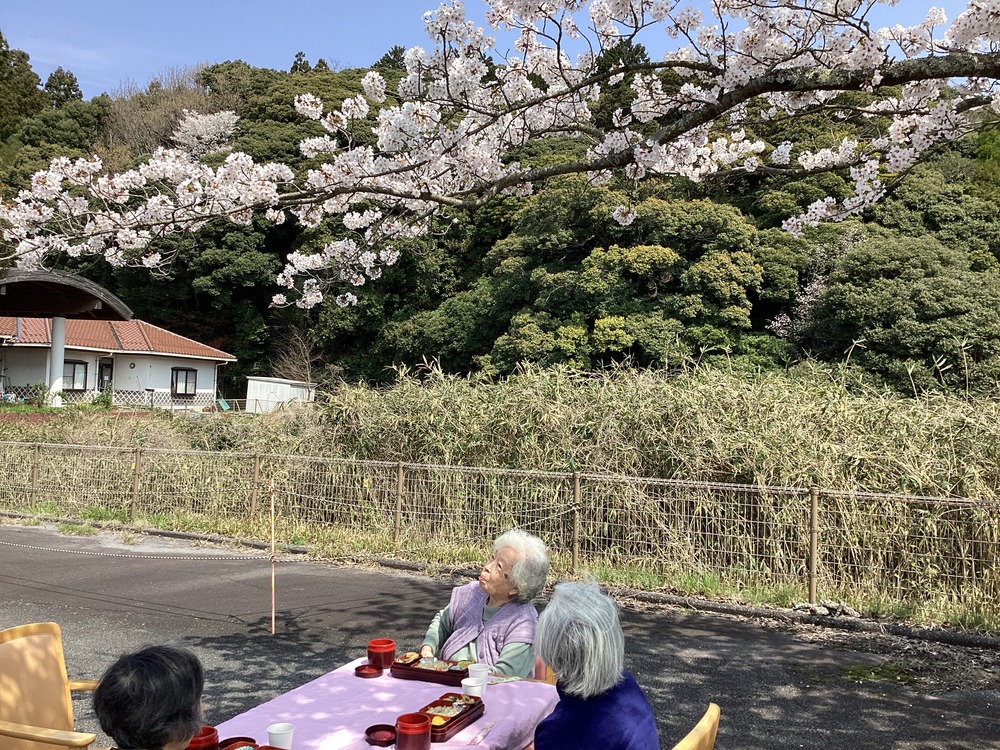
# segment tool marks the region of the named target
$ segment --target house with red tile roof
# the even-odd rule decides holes
[[[114,404],[174,408],[200,408],[216,404],[219,368],[237,360],[233,355],[140,320],[107,320],[67,319],[66,324],[62,395],[65,401],[88,401],[110,389]],[[0,390],[8,400],[30,394],[33,383],[51,383],[49,357],[52,340],[52,318],[0,317]]]

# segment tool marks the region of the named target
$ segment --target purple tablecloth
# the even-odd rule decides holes
[[[217,726],[220,738],[248,736],[262,744],[267,742],[267,726],[276,722],[294,723],[293,750],[372,750],[364,739],[364,729],[373,724],[394,724],[397,715],[418,710],[447,692],[460,692],[459,688],[433,683],[392,678],[387,670],[380,678],[364,679],[354,676],[354,668],[366,660],[358,659]],[[432,750],[465,747],[490,724],[495,723],[477,746],[480,750],[519,750],[532,740],[535,726],[552,711],[559,697],[552,685],[531,681],[514,681],[490,684],[484,696],[485,712],[483,716],[459,732],[449,742],[432,744]]]

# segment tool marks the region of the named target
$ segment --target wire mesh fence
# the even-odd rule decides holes
[[[279,544],[308,544],[321,553],[392,556],[453,565],[480,562],[494,537],[515,526],[539,535],[549,544],[555,574],[587,572],[606,582],[689,591],[693,588],[749,596],[764,590],[914,610],[930,605],[957,618],[975,616],[1000,623],[1000,503],[990,501],[640,478],[601,474],[531,471],[291,456],[0,442],[0,510],[269,539],[273,504],[275,537]]]

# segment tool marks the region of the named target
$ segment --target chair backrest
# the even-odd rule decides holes
[[[55,622],[23,625],[0,631],[0,719],[20,723],[57,730],[73,730],[73,709],[62,644],[60,628]],[[52,750],[53,746],[26,740],[3,738],[3,750]]]
[[[536,656],[533,675],[534,679],[554,685],[556,684],[556,676],[552,668],[543,661],[540,656]]]
[[[720,707],[714,703],[710,703],[706,712],[693,729],[679,742],[674,746],[673,750],[710,750],[714,747],[720,716]]]

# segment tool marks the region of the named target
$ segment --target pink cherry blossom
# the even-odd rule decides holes
[[[0,205],[0,256],[26,268],[41,265],[53,254],[100,255],[112,264],[154,267],[172,260],[149,249],[151,241],[169,233],[196,231],[215,216],[249,224],[257,213],[276,223],[292,219],[310,228],[334,220],[346,236],[317,249],[292,253],[276,281],[283,291],[272,302],[310,307],[331,296],[338,305],[357,302],[352,289],[378,277],[399,258],[394,240],[427,235],[440,213],[475,208],[501,194],[530,195],[537,181],[573,171],[600,185],[618,175],[635,181],[660,174],[702,181],[722,172],[762,170],[792,176],[836,169],[849,176],[855,193],[845,200],[821,199],[783,225],[791,232],[856,214],[883,196],[885,175],[908,169],[939,143],[964,136],[1000,107],[1000,15],[993,0],[972,0],[956,20],[933,8],[916,25],[872,29],[867,21],[873,6],[896,6],[896,0],[714,0],[699,9],[681,0],[484,0],[486,29],[471,21],[459,0],[448,0],[422,16],[429,43],[404,53],[405,73],[393,93],[375,70],[364,75],[361,94],[331,105],[308,93],[293,102],[299,115],[319,122],[327,135],[311,136],[299,145],[303,154],[323,161],[299,180],[286,164],[256,164],[247,154],[229,153],[221,166],[209,168],[199,157],[224,148],[236,121],[231,113],[184,113],[168,143],[136,169],[109,175],[98,158],[58,159],[32,177],[30,188]],[[871,103],[849,114],[883,118],[889,130],[869,143],[846,139],[834,148],[816,150],[792,143],[769,144],[750,136],[754,118],[785,118],[819,110],[840,117],[840,91],[872,91]],[[531,168],[510,156],[525,143],[552,135],[580,137],[588,148],[580,161]],[[600,55],[627,40],[662,50],[645,65],[598,68]],[[626,84],[632,95],[605,131],[593,120],[593,106],[605,89]],[[350,132],[370,121],[373,137],[358,146]],[[635,218],[632,210],[620,205],[607,220],[627,224]],[[667,70],[685,77],[679,88],[664,86]],[[497,45],[496,31],[513,32],[516,41]]]

